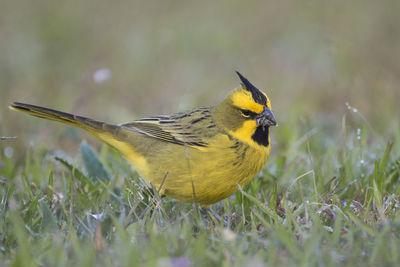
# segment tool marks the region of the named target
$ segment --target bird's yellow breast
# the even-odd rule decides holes
[[[147,160],[140,154],[147,151],[138,151],[131,147],[126,147],[124,155],[136,168],[139,173],[158,188],[159,188],[164,180],[161,191],[172,197],[185,202],[191,202],[196,201],[202,205],[207,206],[217,202],[235,193],[238,188],[238,184],[242,186],[250,181],[255,175],[261,171],[267,160],[270,151],[269,147],[261,148],[252,147],[236,138],[226,134],[221,134],[212,138],[208,147],[200,149],[167,143],[156,142],[152,143],[149,139],[142,141],[147,143],[152,149],[159,152],[146,156]],[[130,151],[134,152],[129,156]]]

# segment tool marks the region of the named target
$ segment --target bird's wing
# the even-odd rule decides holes
[[[200,108],[187,113],[178,113],[171,116],[157,116],[141,119],[120,125],[121,126],[149,137],[155,138],[163,141],[181,145],[185,145],[195,147],[207,147],[209,138],[215,135],[218,130],[211,116],[211,108],[207,107],[208,108]]]

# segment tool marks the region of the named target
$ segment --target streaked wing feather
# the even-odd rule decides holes
[[[147,118],[143,118],[132,122],[120,125],[134,131],[153,138],[180,145],[185,145],[196,147],[206,147],[208,144],[207,139],[214,134],[210,133],[217,128],[208,128],[208,132],[203,130],[210,125],[214,125],[209,108],[200,108],[187,113],[178,113],[171,116],[156,116]],[[201,120],[203,122],[198,124]]]

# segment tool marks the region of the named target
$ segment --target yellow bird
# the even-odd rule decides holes
[[[197,201],[202,207],[207,208],[212,204],[230,196],[238,190],[238,185],[243,186],[259,173],[267,161],[271,148],[270,144],[269,127],[277,125],[268,97],[237,72],[241,82],[241,86],[233,91],[221,102],[217,106],[201,107],[188,112],[139,119],[132,122],[117,125],[102,122],[88,118],[34,105],[15,102],[9,107],[13,110],[21,111],[31,115],[68,124],[82,128],[94,136],[120,151],[123,155],[135,168],[139,174],[158,188],[165,194],[184,202],[190,202]]]

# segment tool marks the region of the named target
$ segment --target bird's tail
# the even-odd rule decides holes
[[[98,134],[105,133],[113,135],[117,135],[120,127],[119,126],[110,124],[84,117],[71,114],[48,108],[24,103],[15,102],[9,106],[10,109],[27,113],[33,116],[64,123],[78,127],[82,128],[97,137],[103,139]]]

